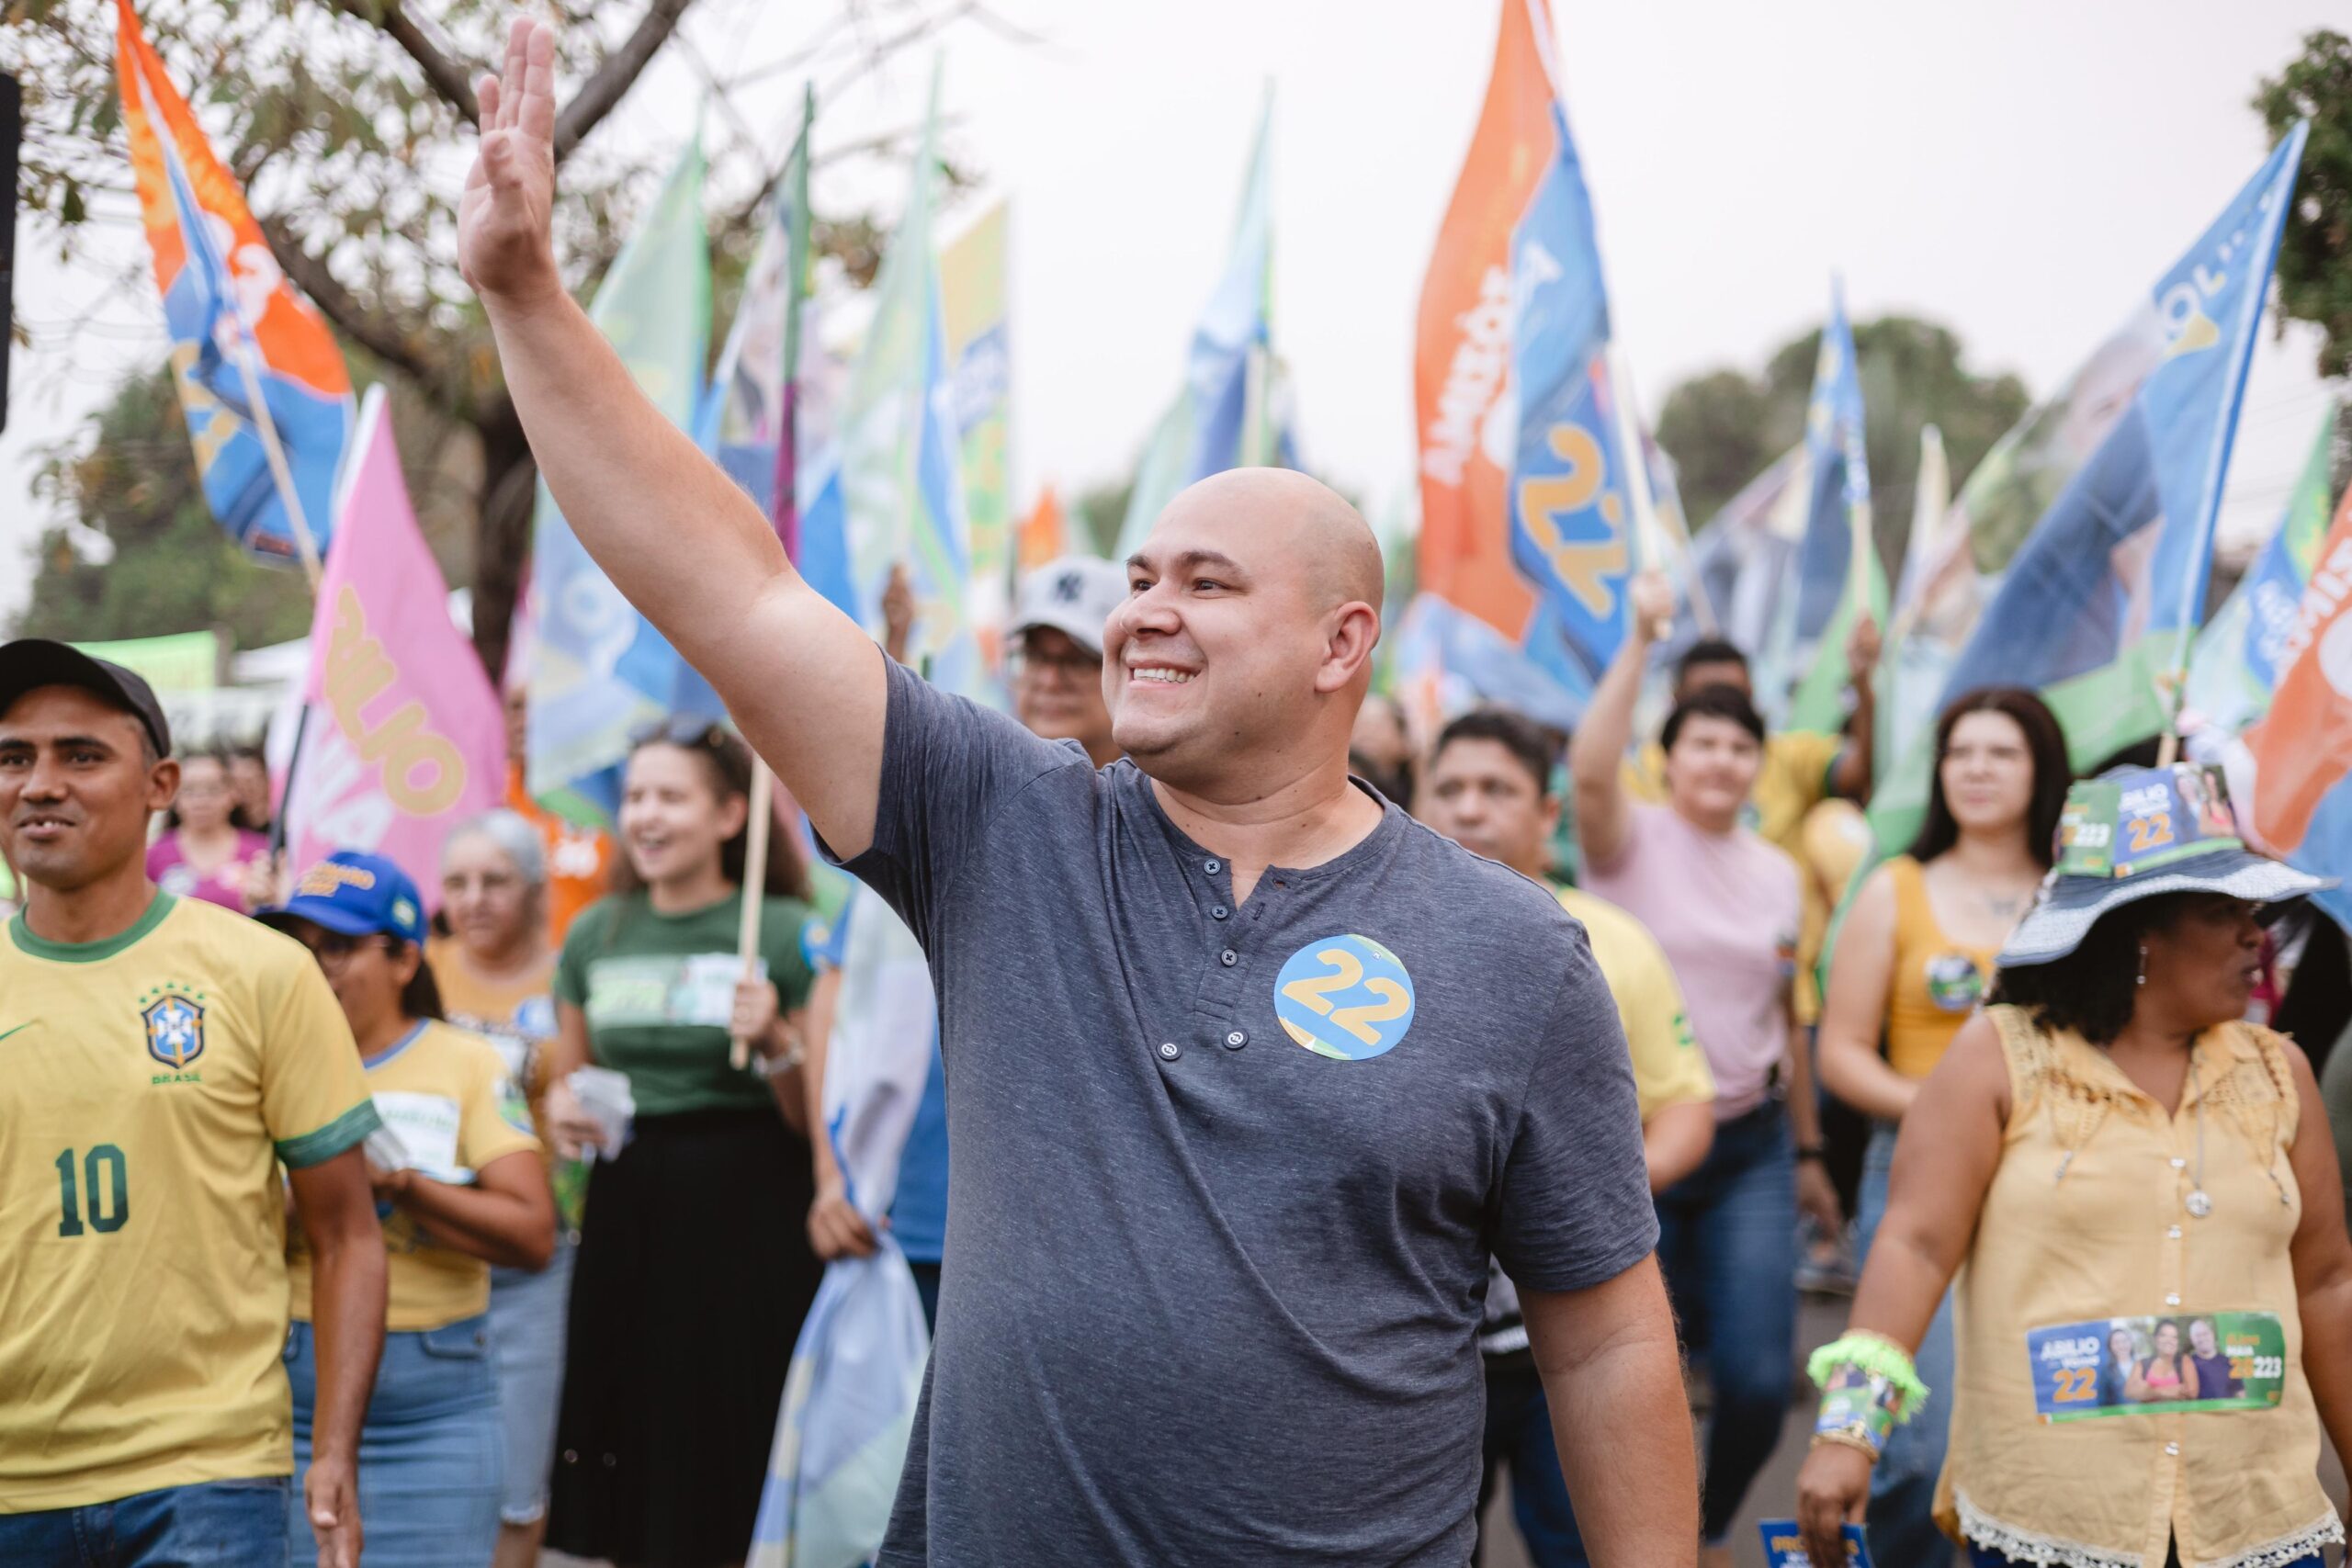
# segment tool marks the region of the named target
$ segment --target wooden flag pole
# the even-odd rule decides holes
[[[765,763],[755,757],[751,785],[739,931],[739,952],[744,979],[758,979],[764,890],[770,843],[774,779]],[[750,1064],[752,1042],[748,1036],[736,1036],[730,1043],[730,1065],[740,1071]]]

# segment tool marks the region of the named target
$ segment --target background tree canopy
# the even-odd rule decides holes
[[[1907,536],[1917,469],[1920,429],[1928,423],[1939,426],[1956,483],[2025,412],[2030,400],[2015,375],[1981,376],[1965,366],[1958,336],[1939,324],[1902,315],[1856,322],[1853,329],[1866,412],[1867,444],[1878,548],[1892,571]],[[1658,418],[1657,438],[1677,462],[1685,513],[1702,526],[1744,485],[1802,439],[1820,336],[1818,328],[1786,343],[1770,356],[1759,375],[1725,367],[1683,381],[1668,391]]]
[[[474,589],[476,644],[490,670],[502,669],[514,603],[523,581],[536,472],[478,305],[456,270],[455,200],[471,153],[475,79],[500,58],[512,0],[436,0],[430,7],[390,0],[149,0],[139,7],[145,29],[246,193],[280,266],[334,325],[356,382],[391,381],[412,488],[454,513],[443,564]],[[89,254],[97,229],[137,225],[114,63],[115,6],[107,0],[14,0],[0,33],[0,67],[23,80],[27,126],[17,199],[60,230],[67,254]],[[592,138],[660,52],[682,50],[707,80],[711,73],[678,28],[694,0],[649,0],[628,6],[549,0],[559,40],[557,154],[563,169],[555,239],[567,282],[584,296],[614,259],[667,155],[624,156]],[[809,42],[785,65],[836,93],[952,18],[986,13],[975,0],[827,0],[809,8]],[[729,111],[712,118],[712,191],[728,204],[711,220],[722,303],[749,255],[752,219],[797,127],[796,115],[753,130]],[[52,475],[53,492],[121,543],[166,544],[154,498],[196,479],[184,437],[170,479],[137,491],[83,480],[72,462]],[[819,228],[820,247],[861,285],[878,263],[878,225],[861,213]],[[135,381],[100,423],[140,431],[178,426]],[[49,625],[74,573],[42,571],[31,613]],[[904,155],[897,137],[834,149],[836,155]],[[265,570],[226,573],[267,603]],[[142,248],[128,288],[152,289]],[[797,83],[775,97],[797,106]],[[175,630],[151,617],[141,630]]]

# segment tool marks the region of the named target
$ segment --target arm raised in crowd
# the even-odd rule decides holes
[[[1635,706],[1656,626],[1673,615],[1673,592],[1664,575],[1647,571],[1630,581],[1625,637],[1594,693],[1582,723],[1576,728],[1570,750],[1576,827],[1586,861],[1603,866],[1618,859],[1630,829],[1629,806],[1622,774],[1632,737]]]
[[[643,397],[616,355],[561,285],[552,244],[555,32],[547,23],[518,18],[510,33],[504,73],[480,83],[482,140],[460,204],[459,253],[464,275],[481,299],[497,342],[503,373],[542,475],[581,543],[623,594],[711,682],[747,736],[837,853],[854,857],[871,840],[887,701],[883,662],[869,637],[799,578],[759,508]]]

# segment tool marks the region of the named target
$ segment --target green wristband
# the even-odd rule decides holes
[[[1892,1341],[1866,1331],[1852,1331],[1816,1350],[1809,1359],[1806,1371],[1816,1386],[1827,1390],[1836,1369],[1850,1367],[1884,1381],[1889,1389],[1894,1423],[1901,1424],[1927,1404],[1930,1391],[1919,1381],[1910,1356]]]

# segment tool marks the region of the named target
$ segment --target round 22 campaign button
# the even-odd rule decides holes
[[[1411,1026],[1415,1007],[1413,982],[1401,959],[1382,945],[1358,934],[1340,934],[1307,943],[1288,958],[1276,976],[1274,1002],[1278,1021],[1295,1043],[1315,1054],[1337,1060],[1360,1061],[1381,1055],[1400,1043]]]

